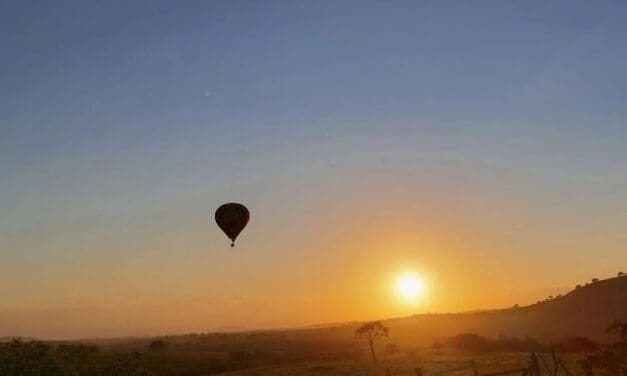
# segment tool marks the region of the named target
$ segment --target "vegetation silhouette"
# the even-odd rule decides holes
[[[375,349],[375,342],[380,338],[389,336],[389,329],[378,321],[373,322],[367,323],[360,327],[355,331],[355,337],[363,340],[367,341],[373,361],[377,362],[377,359]]]
[[[101,376],[117,375],[122,376],[141,376],[150,374],[143,367],[141,354],[135,351],[127,352],[100,353],[97,347],[78,344],[60,344],[55,346],[39,341],[33,341],[25,342],[20,339],[16,339],[0,346],[0,375],[7,376],[47,376],[51,375],[70,376],[78,375]]]
[[[604,345],[597,351],[588,355],[583,359],[580,362],[586,376],[627,376],[627,321],[617,320],[606,329],[606,333],[615,334],[620,338],[614,343]]]
[[[149,348],[150,351],[160,351],[164,350],[166,346],[164,341],[162,340],[155,340],[150,343]]]
[[[471,333],[464,333],[449,339],[446,343],[450,346],[466,351],[478,353],[483,352],[541,352],[546,350],[547,346],[543,345],[537,341],[531,338],[527,338],[523,340],[515,338],[502,337],[498,339],[492,339],[484,337]]]

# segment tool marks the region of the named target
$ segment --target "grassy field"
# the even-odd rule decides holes
[[[279,334],[280,339],[268,340],[267,336],[236,335],[214,335],[170,337],[164,339],[119,341],[96,346],[88,344],[47,344],[34,342],[10,343],[2,345],[0,356],[0,374],[11,375],[176,375],[198,376],[216,374],[233,376],[242,375],[369,375],[416,375],[416,368],[422,369],[424,376],[471,375],[476,371],[480,374],[526,367],[529,360],[529,352],[469,351],[452,347],[418,348],[408,345],[390,347],[383,342],[378,345],[378,361],[374,362],[365,344],[353,341],[338,342],[299,342]],[[584,355],[577,353],[559,355],[574,375],[584,375],[576,361]],[[544,354],[545,359],[552,365],[550,354]],[[32,369],[31,373],[13,372]]]
[[[0,375],[127,376],[153,376],[254,375],[362,375],[366,376],[418,375],[417,368],[426,376],[448,376],[481,375],[501,371],[528,368],[531,353],[539,354],[552,369],[555,363],[548,349],[553,349],[573,376],[584,376],[581,360],[588,354],[596,354],[611,350],[611,356],[603,358],[603,362],[611,358],[627,371],[627,346],[625,342],[626,324],[616,326],[615,333],[623,333],[622,339],[612,345],[601,345],[583,337],[575,337],[559,342],[543,343],[530,338],[501,337],[493,338],[467,333],[434,341],[429,344],[400,340],[406,337],[393,335],[378,337],[374,344],[378,361],[373,360],[368,342],[346,332],[345,328],[334,328],[233,333],[205,333],[153,338],[117,339],[71,342],[10,341],[0,344]],[[613,371],[609,373],[594,373],[594,375],[624,375]],[[544,365],[540,362],[543,372],[547,375]],[[569,375],[563,371],[557,375]]]
[[[301,376],[318,375],[365,375],[374,376],[378,375],[387,376],[388,374],[402,376],[416,376],[416,368],[422,369],[424,375],[435,376],[472,375],[475,370],[480,374],[521,368],[526,366],[530,354],[518,353],[506,353],[475,355],[469,354],[452,353],[435,355],[426,351],[416,358],[406,357],[396,357],[382,360],[375,364],[370,360],[324,361],[307,361],[286,365],[269,365],[222,373],[229,376],[258,375],[262,376],[279,375]],[[571,355],[565,358],[565,362],[573,375],[584,375],[576,363],[577,355]]]

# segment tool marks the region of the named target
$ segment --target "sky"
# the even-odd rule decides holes
[[[295,327],[321,323],[377,319],[426,312],[449,312],[530,304],[595,277],[606,278],[627,267],[627,29],[625,4],[607,1],[469,2],[423,1],[160,1],[56,2],[0,0],[0,336],[22,335],[44,338],[110,337],[255,328]],[[233,249],[213,221],[214,209],[228,201],[245,203],[252,218]],[[390,286],[401,273],[417,273],[425,282],[426,294],[416,302],[401,301]]]

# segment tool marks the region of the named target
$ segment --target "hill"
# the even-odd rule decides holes
[[[381,320],[391,331],[390,341],[399,344],[407,344],[413,346],[427,346],[438,340],[455,336],[461,333],[473,333],[488,337],[504,336],[522,338],[531,337],[544,343],[572,336],[584,336],[599,342],[605,342],[610,338],[603,332],[609,323],[617,319],[627,319],[627,275],[599,281],[579,287],[562,296],[525,306],[502,309],[454,313],[419,314],[408,317]],[[246,332],[214,334],[236,342],[253,340],[257,342],[265,340],[282,342],[286,340],[309,343],[341,343],[352,342],[355,329],[364,323],[352,322],[311,326],[306,328],[250,331]],[[185,343],[190,337],[185,335],[179,336],[168,336],[168,341]],[[132,342],[145,346],[149,338],[121,342]],[[85,341],[95,343],[103,341]]]
[[[565,295],[526,306],[503,309],[444,314],[422,314],[406,317],[381,320],[391,330],[389,341],[405,347],[428,346],[436,341],[455,336],[461,333],[473,333],[487,337],[496,337],[503,336],[521,338],[531,337],[543,343],[575,336],[587,337],[598,342],[604,342],[610,339],[603,330],[615,319],[627,319],[627,275],[600,281],[579,287]],[[247,342],[264,343],[264,346],[294,346],[299,343],[306,347],[314,343],[318,347],[333,347],[352,342],[355,329],[363,324],[358,322],[322,325],[298,329],[270,330],[224,334],[234,342]],[[185,342],[185,338],[179,337],[179,341]]]
[[[627,276],[621,276],[596,282],[579,287],[564,295],[530,305],[503,309],[441,314],[421,314],[405,317],[381,320],[390,329],[391,339],[398,344],[429,345],[434,341],[464,333],[473,333],[488,337],[504,336],[522,338],[531,337],[544,343],[573,336],[584,336],[599,342],[604,342],[610,339],[603,331],[615,319],[627,319]],[[347,323],[321,327],[317,326],[306,329],[288,331],[290,335],[309,340],[323,340],[340,341],[352,338],[354,331],[362,323]]]
[[[608,339],[604,332],[608,324],[614,320],[627,318],[627,276],[621,276],[600,281],[579,287],[564,295],[527,306],[496,310],[451,314],[425,314],[402,318],[384,320],[391,332],[413,342],[422,342],[465,332],[470,332],[486,336],[532,337],[544,341],[573,336],[585,336],[598,341],[604,341]]]

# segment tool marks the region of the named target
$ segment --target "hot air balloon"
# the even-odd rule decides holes
[[[231,247],[234,247],[234,241],[247,224],[249,220],[250,216],[248,209],[244,205],[237,203],[227,203],[220,206],[215,213],[215,220],[218,225],[231,241]]]

